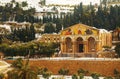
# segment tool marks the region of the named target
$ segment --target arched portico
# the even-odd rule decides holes
[[[73,48],[72,47],[72,39],[69,37],[68,36],[65,40],[66,48],[66,52],[72,53]]]
[[[78,37],[76,40],[76,49],[77,47],[76,52],[80,53],[84,52],[84,47],[83,38],[82,37]]]
[[[88,52],[95,52],[96,50],[96,43],[95,38],[91,37],[90,37],[88,39]]]

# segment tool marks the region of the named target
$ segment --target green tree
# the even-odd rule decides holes
[[[115,48],[115,51],[120,58],[120,44],[117,44]]]
[[[74,74],[72,75],[72,79],[78,79],[78,75]]]
[[[93,79],[99,79],[100,75],[101,74],[96,73],[92,73],[91,76]]]
[[[0,79],[4,79],[4,74],[0,73]]]
[[[108,77],[103,78],[105,79],[114,79],[112,77],[108,76]]]
[[[55,31],[55,25],[54,27],[53,23],[49,22],[51,23],[47,23],[44,28],[44,33],[54,33]]]
[[[62,68],[57,72],[61,75],[63,75],[63,76],[68,74],[69,72],[69,70],[67,69]]]
[[[48,79],[49,79],[50,75],[51,77],[52,72],[48,71],[48,69],[46,68],[38,68],[38,74],[43,76],[43,78]]]
[[[22,3],[22,7],[27,7],[28,5],[28,3],[24,1]]]
[[[17,59],[17,60],[13,62],[15,63],[17,63],[12,65],[14,68],[15,69],[9,72],[8,73],[8,78],[13,79],[37,79],[37,72],[34,71],[30,68],[29,63],[29,58],[28,61],[27,59],[25,63],[22,59]],[[21,65],[21,63],[22,63],[22,64]]]

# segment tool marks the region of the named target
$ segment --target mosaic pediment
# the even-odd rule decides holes
[[[61,31],[61,35],[80,35],[78,34],[83,35],[93,35],[91,34],[95,35],[98,35],[99,31],[97,28],[93,28],[93,27],[82,24],[77,24],[75,25],[74,25],[65,29]]]

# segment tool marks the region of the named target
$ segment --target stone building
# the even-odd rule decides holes
[[[51,43],[49,42],[60,43],[60,35],[58,34],[46,34],[42,35],[42,37],[40,38],[40,42]]]
[[[60,34],[46,34],[42,35],[41,39],[40,40],[41,42],[50,43],[48,42],[60,43],[60,48],[61,52],[63,55],[67,54],[72,55],[72,56],[76,54],[76,55],[85,54],[93,54],[98,52],[99,51],[104,50],[102,49],[104,46],[108,46],[111,47],[112,45],[112,34],[106,30],[104,29],[97,29],[97,28],[82,24],[76,24],[74,25],[69,27],[61,31]]]
[[[61,52],[64,53],[76,54],[85,53],[83,54],[88,53],[93,53],[93,52],[95,53],[99,51],[101,51],[103,46],[110,46],[108,47],[112,46],[112,37],[111,33],[106,31],[107,30],[102,30],[89,26],[82,24],[78,24],[74,25],[63,30],[62,29],[60,37],[61,39]]]
[[[112,35],[113,39],[112,37],[113,44],[115,44],[120,43],[120,28],[116,28],[118,29],[113,30]]]

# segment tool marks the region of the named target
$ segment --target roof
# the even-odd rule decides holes
[[[94,27],[90,26],[80,23],[73,25],[62,30],[63,31],[69,28],[71,28],[77,26],[83,26],[88,28],[91,29],[99,31],[100,30]]]

